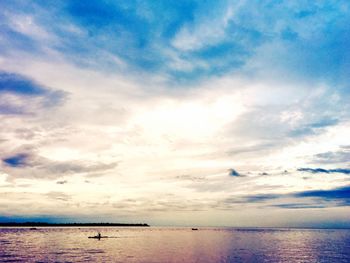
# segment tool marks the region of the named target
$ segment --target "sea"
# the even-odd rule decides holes
[[[190,228],[146,227],[110,227],[106,228],[100,227],[40,227],[33,229],[26,227],[1,227],[0,232],[0,262],[148,262],[269,262],[320,262],[331,263],[350,262],[350,229],[308,229],[266,228],[199,228],[195,231]],[[99,232],[108,238],[95,239],[87,237],[94,236]]]

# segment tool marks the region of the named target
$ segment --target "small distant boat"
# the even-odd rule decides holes
[[[101,233],[99,233],[95,236],[89,236],[88,238],[100,239],[103,238],[108,238],[108,236],[102,236]]]
[[[197,228],[192,228],[193,231],[197,231],[199,229]]]
[[[108,236],[90,236],[87,238],[99,239],[104,238],[108,238]]]
[[[31,230],[37,230],[37,228],[33,227],[31,228],[29,229]]]

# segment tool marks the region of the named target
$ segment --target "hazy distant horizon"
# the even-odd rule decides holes
[[[164,1],[73,1],[3,0],[0,6],[0,220],[45,220],[51,222],[85,221],[126,222],[145,222],[151,225],[173,226],[350,227],[350,26],[350,1],[202,1],[194,0]]]
[[[168,223],[155,223],[153,224],[145,221],[139,220],[122,221],[114,220],[115,221],[97,220],[99,219],[94,220],[84,219],[82,220],[62,218],[50,218],[44,217],[24,218],[10,217],[8,218],[4,217],[0,217],[0,224],[7,223],[33,223],[56,224],[146,224],[151,227],[168,227],[173,228],[180,227],[185,227],[192,228],[190,227],[213,228],[278,228],[317,229],[350,229],[350,225],[348,221],[345,221],[341,223],[337,222],[336,223],[332,222],[319,222],[315,224],[314,222],[306,223],[304,222],[298,225],[297,224],[293,225],[290,224],[286,225],[242,225],[224,224],[220,225],[216,224],[207,225],[203,224],[196,224],[196,222],[190,223],[166,224]]]

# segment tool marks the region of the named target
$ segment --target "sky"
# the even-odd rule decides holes
[[[0,221],[95,222],[144,222],[154,225],[189,226],[250,226],[349,227],[350,198],[350,2],[346,0],[289,1],[283,0],[254,1],[236,0],[121,1],[101,0],[77,1],[1,0],[0,5]]]

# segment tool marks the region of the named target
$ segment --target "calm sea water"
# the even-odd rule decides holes
[[[26,228],[0,228],[0,262],[289,262],[350,262],[350,230],[263,229],[204,228],[194,231],[189,228],[159,228],[152,227],[148,228],[40,228],[33,230]],[[95,235],[97,231],[111,238],[101,239],[88,239],[88,236]]]

